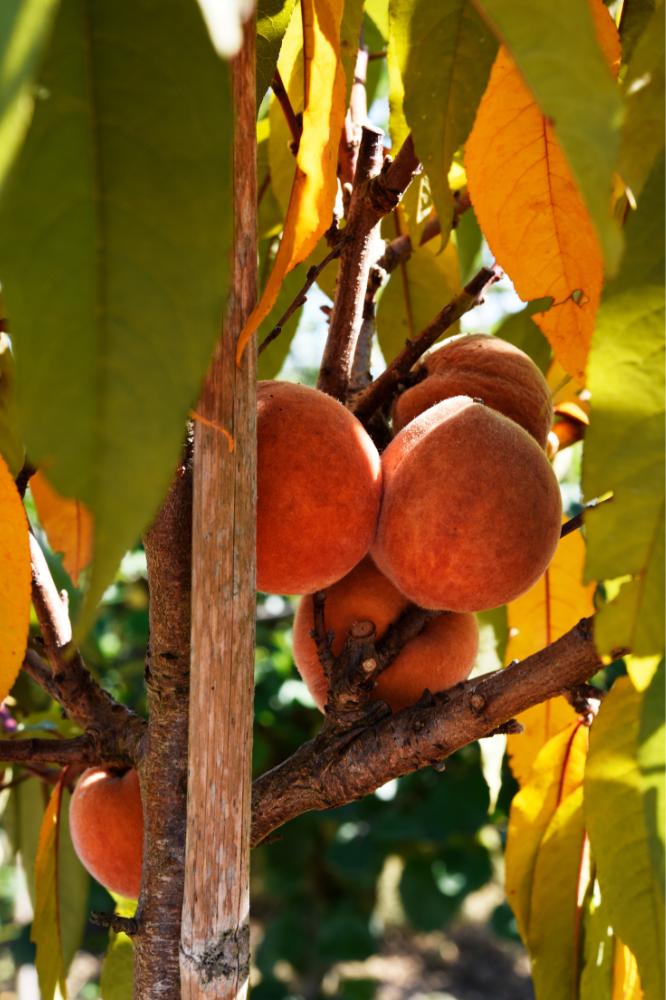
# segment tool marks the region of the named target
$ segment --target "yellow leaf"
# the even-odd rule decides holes
[[[642,692],[646,690],[650,685],[655,675],[661,659],[661,654],[652,656],[640,657],[632,655],[626,657],[625,660],[628,675],[637,691]]]
[[[581,618],[591,615],[594,611],[593,599],[595,585],[581,583],[585,558],[585,545],[580,532],[573,532],[561,539],[553,560],[543,576],[529,591],[508,605],[509,640],[506,653],[507,661],[521,660],[540,650],[566,633]],[[541,747],[575,720],[575,713],[566,700],[559,696],[529,709],[517,717],[524,727],[524,733],[508,737],[507,745],[512,771],[522,786],[529,778],[533,763]]]
[[[484,235],[498,262],[511,277],[517,292],[524,301],[552,296],[552,308],[533,317],[550,342],[556,356],[568,373],[584,379],[585,366],[603,283],[603,259],[596,232],[557,139],[552,122],[544,116],[504,46],[499,51],[465,151],[465,163],[471,200]],[[590,0],[600,44],[612,66],[619,61],[619,41],[614,23],[601,0]]]
[[[31,595],[31,576],[28,525],[24,509],[13,478],[4,460],[0,456],[0,702],[6,697],[18,675],[27,645]]]
[[[93,524],[90,513],[81,501],[63,497],[51,486],[42,472],[38,472],[30,479],[30,487],[40,521],[45,531],[53,551],[63,554],[63,565],[76,585],[80,574],[91,561]]]
[[[515,915],[522,938],[527,942],[529,937],[535,869],[543,841],[550,824],[561,805],[582,784],[589,739],[588,729],[581,723],[575,722],[562,732],[553,737],[541,750],[533,767],[529,780],[513,799],[510,814],[505,859],[506,868],[505,883],[507,899]]]
[[[340,27],[345,0],[302,0],[305,72],[305,102],[302,131],[297,156],[296,169],[283,234],[273,267],[260,300],[240,335],[237,347],[238,361],[248,341],[275,303],[282,282],[287,273],[310,254],[325,231],[330,226],[337,188],[337,155],[345,113],[345,79],[340,50]]]
[[[643,1000],[644,994],[641,985],[636,959],[632,952],[622,942],[619,938],[615,937],[614,961],[613,966],[613,983],[611,1000]]]
[[[36,944],[36,963],[42,1000],[52,1000],[57,986],[66,1000],[65,971],[63,963],[59,919],[57,859],[61,800],[65,772],[64,770],[52,793],[42,821],[35,864],[35,910],[30,939]]]

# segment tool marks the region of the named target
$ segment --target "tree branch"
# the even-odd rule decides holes
[[[352,411],[362,423],[366,423],[379,408],[390,401],[397,390],[399,382],[410,370],[414,364],[435,341],[463,315],[482,301],[482,297],[489,287],[500,279],[502,275],[497,267],[481,269],[457,297],[450,301],[414,341],[407,341],[405,346],[383,373],[358,396],[351,407]]]
[[[444,759],[465,745],[490,734],[530,707],[585,683],[602,665],[594,645],[591,619],[583,619],[559,640],[524,661],[464,683],[356,732],[339,733],[327,731],[301,747],[287,760],[254,781],[252,844],[257,845],[273,830],[303,812],[333,808],[367,795],[387,781]]]
[[[62,705],[70,719],[85,729],[98,748],[98,759],[122,758],[128,760],[137,760],[145,723],[128,708],[116,702],[95,680],[85,665],[80,653],[71,643],[71,627],[67,606],[58,592],[40,546],[35,537],[30,534],[33,604],[41,628],[44,650],[52,670],[48,677],[46,665],[29,651],[24,665],[31,676],[39,683]]]
[[[128,762],[122,755],[100,757],[100,752],[96,741],[88,735],[68,739],[48,738],[5,738],[0,741],[0,761],[10,763],[50,763],[66,765],[74,763],[91,766],[102,762],[112,764],[123,764]]]
[[[366,125],[362,131],[362,137],[345,233],[348,237],[341,254],[333,309],[317,387],[345,403],[347,397],[356,347],[363,316],[363,307],[371,264],[378,257],[379,225],[382,217],[395,208],[419,166],[410,135],[393,161],[390,157],[383,159],[383,133]]]

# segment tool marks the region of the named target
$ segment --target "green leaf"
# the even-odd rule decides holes
[[[377,311],[377,327],[379,343],[386,362],[390,362],[404,346],[406,340],[421,332],[424,328],[447,303],[459,288],[459,275],[456,251],[452,244],[439,254],[435,254],[429,243],[414,249],[409,260],[394,271],[380,299]],[[457,329],[446,330],[446,336],[452,335]]]
[[[636,956],[646,1000],[659,1000],[664,994],[664,869],[664,704],[663,667],[646,693],[636,692],[628,678],[619,678],[604,701],[592,729],[585,779],[585,818],[602,894],[612,924],[617,934]]]
[[[601,896],[599,885],[596,879],[589,888],[584,900],[581,914],[583,943],[580,980],[578,995],[582,998],[604,998],[612,996],[612,991],[615,939],[612,928],[609,924],[607,909]]]
[[[507,48],[544,114],[554,121],[556,133],[599,236],[609,270],[613,273],[618,265],[622,244],[621,235],[610,211],[613,170],[618,156],[622,118],[622,100],[598,43],[589,4],[574,0],[561,0],[557,5],[547,0],[474,0],[475,5]]]
[[[665,75],[664,70],[664,3],[660,2],[638,42],[628,67],[624,83],[627,112],[618,164],[618,173],[637,199],[657,157],[664,146]]]
[[[591,395],[591,418],[584,451],[583,488],[586,500],[613,491],[613,502],[603,505],[586,523],[588,550],[585,572],[586,580],[613,580],[629,574],[632,578],[619,589],[619,595],[600,611],[595,631],[597,647],[602,654],[623,646],[640,657],[663,651],[664,576],[663,537],[664,497],[664,340],[663,233],[660,229],[664,213],[663,158],[645,188],[636,211],[627,222],[627,251],[620,274],[608,287],[599,312],[588,365],[588,385]]]
[[[45,806],[44,787],[39,779],[31,778],[16,785],[12,792],[13,830],[15,851],[20,854],[30,897],[34,907],[35,895],[35,862],[39,839],[39,832]]]
[[[278,337],[257,357],[257,375],[259,379],[271,379],[276,377],[282,367],[287,356],[301,316],[300,308],[287,321]],[[308,263],[297,266],[288,274],[282,283],[276,303],[260,328],[260,343],[272,330],[290,304],[295,298],[306,279]]]
[[[393,49],[404,87],[404,116],[414,138],[415,148],[427,174],[441,227],[443,244],[447,241],[453,217],[453,201],[447,178],[455,152],[464,142],[472,126],[477,107],[486,86],[497,47],[496,41],[471,4],[464,0],[441,0],[437,4],[427,0],[391,0],[389,47]]]
[[[577,916],[577,903],[585,837],[583,818],[583,788],[579,787],[559,804],[541,842],[533,876],[529,930],[526,943],[530,954],[533,983],[538,1000],[560,1000],[564,996],[575,996],[578,973],[578,936],[580,932]]]
[[[550,345],[532,318],[534,314],[540,312],[549,305],[552,300],[546,299],[539,299],[530,303],[523,309],[508,316],[493,332],[496,336],[511,343],[529,355],[543,374],[547,372],[551,359],[551,350]]]
[[[63,789],[60,817],[58,852],[58,875],[59,883],[62,888],[59,894],[59,919],[64,969],[67,972],[75,954],[80,948],[88,916],[88,901],[90,886],[90,877],[82,865],[72,845],[69,827],[69,802],[71,795],[67,789]]]
[[[58,783],[54,788],[40,826],[38,849],[35,864],[35,911],[30,935],[37,948],[35,962],[39,980],[41,1000],[53,1000],[57,985],[66,998],[65,971],[63,961],[59,917],[58,845],[64,771]]]
[[[346,89],[346,106],[348,105],[351,89],[353,83],[361,29],[364,13],[364,5],[363,0],[345,0],[340,32],[340,41],[342,65],[345,73]]]
[[[643,33],[650,18],[655,9],[655,0],[624,0],[620,23],[620,35],[622,46],[623,62],[629,62],[636,44]]]
[[[214,53],[197,7],[188,0],[166,0],[157,18],[151,0],[118,0],[112,4],[70,0],[61,6],[39,82],[49,97],[40,103],[0,210],[0,274],[6,295],[17,362],[17,395],[30,460],[44,467],[57,491],[82,500],[94,516],[94,557],[84,618],[89,625],[93,607],[111,578],[122,555],[150,521],[166,491],[180,452],[188,410],[194,405],[220,327],[228,279],[228,255],[231,244],[231,107],[227,67]]]
[[[288,26],[294,6],[295,0],[258,0],[256,20],[256,66],[257,108],[261,102],[272,80],[277,62],[283,38]]]
[[[15,363],[9,344],[9,339],[5,333],[0,332],[0,454],[5,460],[13,476],[17,476],[24,463],[25,453],[19,429],[19,420],[14,388],[15,376]]]
[[[465,286],[482,265],[481,256],[483,241],[483,236],[474,211],[471,206],[459,218],[455,233],[455,239],[458,253],[461,275],[461,283]]]
[[[35,100],[31,85],[48,38],[57,8],[60,0],[5,0],[0,6],[0,189],[4,184],[7,173],[21,145],[32,116]]]
[[[109,946],[102,966],[100,982],[100,991],[102,1000],[132,1000],[133,994],[133,979],[134,949],[132,941],[126,934],[110,932]]]

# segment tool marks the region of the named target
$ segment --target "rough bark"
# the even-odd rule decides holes
[[[141,893],[137,914],[135,939],[135,996],[141,1000],[178,997],[180,986],[179,947],[184,875],[187,773],[188,701],[190,651],[192,482],[190,460],[179,468],[164,505],[144,539],[150,592],[150,633],[146,669],[146,682],[149,718],[139,765],[144,821],[144,843]]]
[[[303,812],[333,808],[369,794],[387,781],[430,764],[437,764],[463,746],[500,729],[521,712],[534,705],[578,686],[590,678],[601,666],[594,644],[590,619],[583,620],[558,641],[522,662],[457,686],[448,692],[423,700],[417,706],[384,718],[375,724],[341,732],[324,730],[320,736],[299,748],[288,760],[254,781],[252,843],[257,846],[271,831]]]
[[[240,367],[235,366],[236,341],[256,298],[256,214],[254,22],[246,26],[244,48],[233,64],[235,111],[234,159],[235,163],[235,245],[231,296],[223,331],[197,410],[207,423],[197,422],[195,430],[193,539],[192,645],[186,870],[181,940],[181,979],[183,1000],[224,1000],[246,996],[249,967],[249,853],[255,586],[255,369],[253,344],[244,351]],[[216,425],[231,433],[234,445],[230,452],[226,437],[215,430]]]

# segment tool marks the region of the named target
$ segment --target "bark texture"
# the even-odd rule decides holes
[[[254,303],[256,291],[256,208],[254,22],[246,25],[244,48],[232,65],[235,106],[234,160],[235,164],[235,247],[230,301],[222,335],[196,411],[204,419],[195,426],[193,543],[192,645],[186,870],[181,940],[182,1000],[227,1000],[246,996],[249,970],[249,853],[255,588],[255,378],[254,343],[245,350],[240,367],[235,364],[236,340]],[[233,451],[226,437],[216,427],[232,434]]]
[[[144,540],[150,591],[150,631],[146,678],[149,717],[139,765],[144,821],[144,843],[141,894],[137,913],[135,939],[135,995],[142,1000],[172,1000],[180,995],[179,945],[184,876],[187,774],[188,702],[190,648],[192,472],[189,461],[179,468],[163,507]]]

